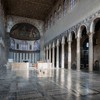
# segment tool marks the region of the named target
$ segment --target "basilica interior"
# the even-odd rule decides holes
[[[100,50],[100,0],[0,0],[0,100],[100,100]]]

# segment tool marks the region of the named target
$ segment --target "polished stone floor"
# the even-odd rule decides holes
[[[43,76],[38,76],[39,73],[35,70],[34,69],[30,69],[29,73],[29,77],[25,78],[26,77],[17,76],[15,72],[12,72],[8,70],[5,74],[5,72],[0,73],[0,100],[100,100],[100,74],[83,72],[72,71],[68,71],[63,69],[56,70],[51,70],[51,73],[50,78],[48,75],[44,77]],[[41,71],[40,71],[41,73],[43,72]],[[22,72],[21,72],[22,74],[24,73]],[[44,72],[43,74],[45,74]]]

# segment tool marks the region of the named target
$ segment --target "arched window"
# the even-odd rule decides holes
[[[17,49],[19,49],[19,44],[17,44]]]
[[[75,5],[77,0],[70,0],[70,9],[74,9],[73,8]]]
[[[32,50],[32,46],[30,44],[30,50]]]

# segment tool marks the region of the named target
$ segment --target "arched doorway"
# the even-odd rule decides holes
[[[81,46],[80,44],[81,48],[81,64],[80,69],[83,70],[88,70],[89,66],[89,62],[88,64],[89,60],[88,61],[89,57],[89,39],[87,33],[86,27],[85,26],[81,26]]]
[[[71,67],[74,71],[76,68],[76,62],[77,64],[76,59],[76,43],[75,32],[71,32],[72,36],[72,43],[71,47],[72,51],[72,63]]]
[[[100,71],[100,18],[98,18],[94,20],[94,34],[93,41],[94,55],[94,63],[93,70],[96,71]]]

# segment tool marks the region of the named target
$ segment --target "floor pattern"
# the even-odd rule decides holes
[[[44,77],[36,77],[39,75],[37,75],[38,73],[33,69],[32,68],[29,72],[29,78],[26,78],[28,79],[22,77],[16,76],[15,72],[12,72],[8,70],[6,73],[3,72],[4,75],[1,74],[0,79],[0,100],[100,100],[100,74],[92,73],[81,72],[73,71],[68,71],[64,69],[58,69],[51,70],[52,76]]]

